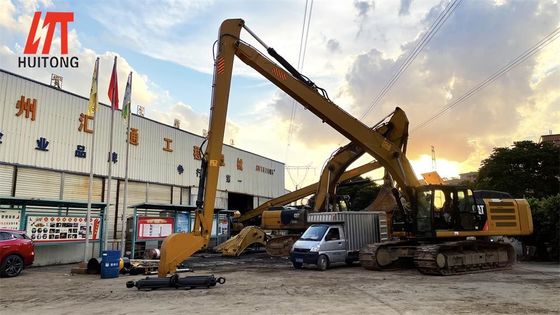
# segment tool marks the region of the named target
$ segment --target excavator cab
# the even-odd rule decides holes
[[[479,231],[483,229],[486,221],[486,209],[483,200],[478,200],[469,188],[462,186],[432,185],[420,186],[415,189],[415,197],[412,203],[408,203],[401,197],[398,203],[400,209],[394,217],[393,229],[414,234],[416,238],[433,238],[437,237],[437,231]]]

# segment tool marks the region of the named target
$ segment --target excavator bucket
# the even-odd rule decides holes
[[[158,271],[158,277],[162,278],[167,276],[167,274],[174,273],[176,270],[176,266],[199,250],[205,247],[208,241],[202,236],[189,233],[174,233],[166,238],[162,244],[160,261]]]
[[[391,184],[387,182],[379,188],[380,190],[375,200],[364,210],[377,212],[384,213],[384,214],[381,220],[385,222],[380,222],[381,234],[382,239],[387,239],[391,238],[392,224],[392,215],[394,211],[398,206],[394,196],[392,190]]]
[[[267,235],[263,230],[256,226],[249,226],[242,229],[240,233],[214,248],[215,251],[221,252],[223,256],[238,256],[242,254],[248,247],[255,244],[259,244],[266,247]]]

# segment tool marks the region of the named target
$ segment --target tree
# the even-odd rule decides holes
[[[535,143],[531,141],[522,141],[520,142],[515,142],[511,148],[495,148],[489,158],[482,161],[482,165],[479,171],[476,186],[479,189],[488,189],[508,192],[517,198],[528,197],[542,198],[560,193],[560,148],[555,146],[550,143]]]
[[[534,230],[533,234],[522,238],[522,239],[526,245],[531,245],[536,247],[536,257],[540,259],[560,261],[560,194],[541,199],[529,198],[529,202],[531,209],[533,218]]]
[[[377,184],[368,178],[358,177],[352,180],[349,180],[339,185],[337,189],[337,195],[349,195],[351,204],[349,211],[360,211],[364,209],[372,203],[379,192],[379,188]]]

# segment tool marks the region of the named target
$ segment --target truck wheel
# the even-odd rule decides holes
[[[317,264],[317,269],[321,271],[323,271],[327,269],[328,267],[328,259],[325,255],[321,255],[318,257]]]
[[[346,259],[345,261],[346,265],[350,266],[353,265],[354,260],[350,259]]]
[[[293,262],[293,267],[296,269],[302,269],[303,263],[301,263]]]

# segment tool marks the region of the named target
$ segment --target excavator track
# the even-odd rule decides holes
[[[266,248],[268,255],[275,257],[285,257],[289,256],[290,251],[294,243],[299,239],[300,235],[298,234],[294,234],[292,235],[288,235],[276,237],[273,237],[267,241]]]
[[[417,269],[424,274],[433,275],[441,275],[443,276],[499,270],[510,268],[515,261],[515,252],[513,246],[509,244],[477,240],[468,241],[461,241],[438,244],[419,246],[416,251],[414,258],[414,263]]]
[[[388,242],[370,244],[366,245],[360,252],[359,259],[362,266],[366,269],[379,271],[396,269],[407,265],[412,266],[412,260],[416,246],[415,242],[409,241],[390,241]]]

